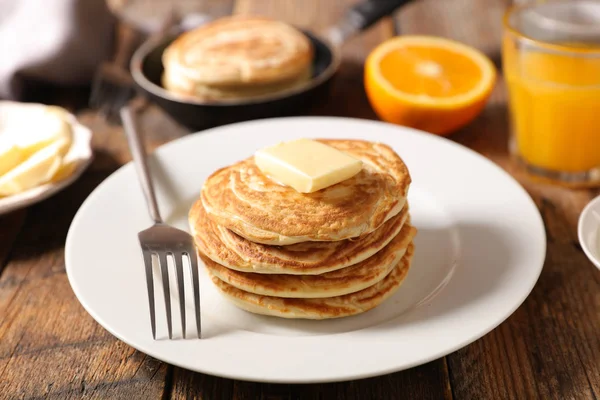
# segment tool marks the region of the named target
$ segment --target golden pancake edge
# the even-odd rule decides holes
[[[416,233],[416,229],[406,222],[399,234],[386,246],[374,255],[354,265],[319,275],[306,275],[266,274],[243,272],[230,269],[215,262],[200,252],[200,255],[210,273],[225,282],[241,290],[261,295],[290,298],[318,298],[339,296],[359,291],[375,284],[384,278],[402,259],[409,248],[413,248],[412,240]]]
[[[414,252],[411,245],[395,268],[383,279],[374,285],[360,291],[340,296],[321,298],[302,299],[265,296],[247,292],[230,285],[213,275],[211,279],[222,294],[239,308],[253,313],[291,319],[313,319],[317,320],[346,317],[362,313],[376,307],[396,292],[406,277],[409,270]]]
[[[411,178],[406,166],[400,157],[387,145],[360,140],[341,140],[319,139],[319,141],[345,152],[363,161],[363,169],[354,177],[314,193],[302,194],[289,187],[278,184],[262,174],[254,162],[253,157],[216,171],[205,182],[201,192],[202,204],[211,220],[251,241],[271,245],[286,245],[308,241],[335,241],[358,237],[371,233],[402,210],[405,205]]]
[[[249,241],[230,230],[217,224],[208,217],[199,199],[191,208],[189,214],[189,225],[197,247],[201,253],[215,262],[231,269],[243,272],[270,274],[312,275],[325,273],[347,267],[365,260],[372,256],[383,248],[398,235],[408,218],[408,206],[404,207],[401,212],[388,220],[378,229],[371,233],[355,239],[348,239],[330,242],[305,242],[283,246],[273,246]]]

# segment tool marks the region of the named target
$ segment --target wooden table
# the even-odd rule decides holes
[[[402,399],[527,399],[594,399],[600,397],[600,274],[585,257],[576,237],[576,222],[581,209],[598,191],[572,190],[532,183],[520,173],[507,155],[507,115],[505,86],[500,81],[485,112],[473,123],[450,138],[483,154],[511,173],[531,194],[543,215],[548,237],[547,259],[540,280],[527,300],[507,321],[478,341],[448,356],[406,371],[361,381],[315,385],[270,385],[228,380],[191,372],[157,361],[120,342],[98,325],[81,307],[70,288],[65,272],[63,251],[66,233],[73,216],[84,199],[101,181],[130,158],[121,128],[107,125],[91,111],[77,106],[85,103],[86,90],[51,93],[47,99],[75,109],[82,122],[94,130],[95,162],[83,177],[67,190],[40,204],[0,218],[0,398],[103,399],[289,399]],[[362,64],[369,51],[379,42],[393,35],[397,29],[402,33],[434,34],[457,39],[481,49],[498,63],[502,15],[507,5],[503,0],[421,0],[404,8],[395,19],[381,22],[366,34],[349,42],[344,48],[345,60],[329,104],[319,114],[375,118],[363,91]],[[351,0],[238,0],[233,5],[234,13],[261,13],[314,29],[324,28],[338,17]],[[143,116],[141,125],[148,136],[151,148],[184,135],[186,131],[152,106]],[[444,168],[431,159],[431,168]]]

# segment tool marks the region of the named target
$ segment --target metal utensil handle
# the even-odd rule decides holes
[[[334,26],[330,28],[326,35],[331,42],[335,45],[340,45],[348,39],[356,34],[365,30],[384,17],[390,15],[397,9],[414,0],[366,0],[360,2],[349,9],[345,14],[341,21]]]
[[[351,8],[348,13],[348,17],[355,21],[355,25],[359,31],[363,31],[384,17],[392,14],[395,10],[411,1],[412,0],[367,0],[359,3]]]
[[[121,118],[135,166],[139,181],[147,203],[150,216],[155,223],[163,223],[157,204],[155,193],[148,167],[146,153],[139,132],[136,128],[134,116],[129,106],[123,106],[120,111]]]

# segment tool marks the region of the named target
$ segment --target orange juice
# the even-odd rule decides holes
[[[542,168],[550,171],[571,173],[584,172],[600,167],[600,45],[565,44],[542,46],[528,45],[515,40],[510,32],[504,36],[503,50],[504,72],[509,92],[514,138],[519,156],[529,165]]]

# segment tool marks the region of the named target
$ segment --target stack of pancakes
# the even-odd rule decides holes
[[[290,318],[324,319],[353,315],[369,310],[384,301],[400,286],[409,269],[414,250],[413,239],[417,230],[411,225],[406,199],[411,179],[406,166],[397,154],[386,145],[356,140],[318,140],[363,161],[363,169],[354,177],[313,193],[303,194],[273,181],[259,170],[252,157],[217,171],[208,178],[202,189],[201,196],[190,210],[189,221],[200,255],[210,274],[213,282],[223,294],[241,308],[254,313]]]
[[[162,59],[164,67],[163,86],[171,92],[188,97],[209,101],[252,98],[291,89],[302,84],[310,79],[312,67],[313,51],[311,42],[304,34],[288,24],[260,17],[237,16],[222,18],[181,35],[165,49]]]

